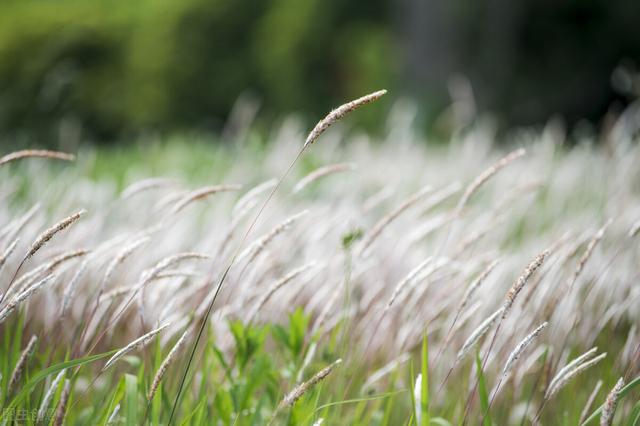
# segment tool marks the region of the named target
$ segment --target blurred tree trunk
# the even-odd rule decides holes
[[[400,11],[398,24],[406,56],[406,72],[407,76],[406,89],[411,93],[430,98],[429,103],[441,104],[446,97],[446,81],[451,74],[458,66],[455,56],[455,39],[454,26],[455,18],[451,12],[451,3],[445,0],[402,0],[400,4]]]

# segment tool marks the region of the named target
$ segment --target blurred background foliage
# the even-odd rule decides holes
[[[640,59],[640,38],[635,34],[640,23],[640,3],[623,0],[462,1],[404,0],[349,1],[345,0],[232,0],[139,0],[132,2],[113,0],[80,1],[76,0],[1,0],[0,5],[0,134],[15,145],[35,140],[40,144],[54,145],[72,130],[94,141],[123,140],[141,133],[189,130],[220,131],[238,97],[249,96],[261,103],[261,118],[266,121],[294,110],[313,121],[341,102],[382,87],[392,89],[395,96],[412,97],[421,108],[423,124],[428,127],[465,87],[472,88],[474,109],[493,112],[507,125],[540,123],[555,113],[564,116],[570,124],[581,118],[597,120],[612,106],[624,105],[630,97],[611,86],[611,75],[621,63],[634,68]],[[360,123],[374,128],[385,112],[385,105],[376,105],[359,114]]]

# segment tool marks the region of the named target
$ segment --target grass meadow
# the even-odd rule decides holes
[[[206,136],[182,136],[117,148],[83,148],[74,158],[34,158],[29,152],[0,160],[0,394],[2,424],[137,425],[141,424],[284,425],[521,425],[640,424],[640,148],[633,123],[624,116],[603,135],[583,135],[569,144],[561,126],[552,122],[542,129],[521,131],[499,146],[490,123],[482,122],[456,132],[446,144],[427,143],[413,129],[411,112],[399,106],[390,112],[384,133],[376,138],[347,131],[349,118],[343,116],[362,105],[350,104],[335,111],[310,134],[296,119],[287,119],[262,136],[245,123],[239,136],[219,145]]]

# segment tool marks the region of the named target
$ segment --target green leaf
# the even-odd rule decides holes
[[[125,419],[126,425],[130,426],[139,425],[139,418],[138,387],[138,381],[137,377],[131,374],[125,374]]]
[[[115,392],[113,394],[109,403],[104,411],[102,415],[102,426],[106,426],[108,420],[118,403],[122,400],[124,393],[124,380],[121,380],[118,385]]]
[[[233,400],[230,394],[225,390],[221,389],[216,395],[214,399],[214,403],[216,407],[216,417],[224,423],[222,424],[229,424],[231,421],[231,417],[234,411],[234,407]]]
[[[363,230],[359,228],[354,229],[354,230],[343,235],[342,240],[342,244],[344,249],[350,249],[353,244],[353,243],[362,238],[363,234]]]
[[[246,326],[240,321],[232,321],[229,325],[236,344],[236,356],[238,360],[237,366],[242,372],[254,354],[258,353],[264,342],[269,326]]]
[[[484,426],[492,426],[491,418],[489,410],[489,398],[486,386],[485,378],[482,369],[482,362],[480,358],[479,352],[476,352],[476,362],[478,378],[478,386],[480,402],[482,413],[484,420],[483,422]]]
[[[297,308],[289,317],[289,343],[294,359],[299,357],[303,347],[305,339],[308,322],[308,317],[306,316],[301,308]]]
[[[273,338],[277,342],[279,346],[286,348],[290,351],[289,338],[289,333],[285,328],[280,325],[274,324],[271,328]]]
[[[223,368],[227,379],[232,385],[234,382],[233,378],[231,374],[231,370],[225,359],[224,355],[220,349],[214,345],[212,345],[212,349],[215,356],[218,360]]]

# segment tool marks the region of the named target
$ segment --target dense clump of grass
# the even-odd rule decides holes
[[[579,146],[565,151],[549,133],[539,134],[532,142],[505,155],[482,142],[483,128],[469,129],[444,150],[397,140],[398,128],[377,144],[364,137],[348,140],[330,127],[356,109],[383,96],[377,92],[336,108],[305,137],[293,123],[284,124],[268,148],[228,147],[224,172],[211,182],[204,172],[188,170],[181,179],[181,164],[163,160],[165,177],[142,165],[135,176],[116,176],[118,192],[102,178],[94,180],[90,161],[80,155],[76,163],[46,165],[48,160],[72,160],[67,154],[32,151],[6,155],[0,162],[0,283],[0,334],[4,342],[0,352],[0,421],[33,424],[381,424],[597,424],[639,424],[639,356],[638,224],[640,220],[640,147],[630,139],[619,140],[612,152]]]

